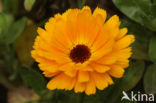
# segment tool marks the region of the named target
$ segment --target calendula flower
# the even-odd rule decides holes
[[[61,15],[62,14],[57,14],[53,17],[49,19],[49,20],[45,25],[45,29],[39,28],[37,30],[39,35],[37,36],[33,47],[35,49],[31,53],[33,58],[39,63],[39,66],[43,73],[46,77],[52,77],[52,78],[47,85],[47,88],[51,90],[57,89],[61,89],[70,90],[74,89],[75,92],[84,92],[88,95],[96,93],[96,88],[102,90],[112,84],[114,83],[111,77],[119,78],[123,76],[125,70],[123,70],[129,66],[129,62],[128,58],[132,55],[130,44],[134,41],[134,35],[127,35],[127,28],[119,28],[120,24],[119,17],[116,15],[112,16],[109,20],[105,21],[106,19],[106,11],[97,7],[92,14],[90,7],[86,6],[82,10],[78,9],[70,9]]]

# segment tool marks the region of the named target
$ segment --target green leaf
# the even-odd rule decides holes
[[[76,93],[73,91],[71,91],[57,90],[52,91],[54,92],[53,98],[53,102],[56,103],[82,103],[81,98],[81,97],[85,96],[81,93]]]
[[[7,30],[9,26],[13,23],[14,20],[13,15],[6,13],[0,13],[0,28],[3,29]]]
[[[8,13],[13,13],[13,14],[17,13],[18,8],[19,0],[3,0],[3,12],[8,12],[6,13],[10,12]]]
[[[77,0],[78,8],[80,9],[85,5],[86,1],[87,0]]]
[[[32,8],[36,0],[25,0],[24,3],[25,9],[28,11],[30,11]]]
[[[9,27],[10,27],[14,20],[13,16],[9,14],[5,13],[0,13],[0,43],[5,42],[4,39],[8,32]]]
[[[132,101],[126,100],[121,101],[121,98],[120,98],[117,103],[138,103],[136,101]]]
[[[156,17],[156,11],[155,13],[156,7],[156,3],[152,5],[150,9],[151,11],[152,16]],[[156,19],[156,18],[155,17],[155,19]]]
[[[137,62],[132,62],[130,65],[130,66],[126,72],[122,79],[117,82],[116,83],[114,86],[113,90],[111,94],[108,99],[109,101],[110,99],[109,103],[115,103],[120,96],[122,92],[123,91],[127,91],[135,87],[142,77],[144,72],[145,65],[143,61],[135,61]]]
[[[132,58],[138,60],[149,60],[148,52],[148,48],[143,46],[133,46],[132,49],[133,55],[132,53]]]
[[[155,94],[156,92],[156,64],[152,64],[154,65],[150,65],[147,70],[144,77],[144,86],[146,93],[149,93],[147,94],[151,93]]]
[[[154,62],[156,62],[156,37],[155,36],[151,37],[151,38],[149,46],[149,53],[150,59]]]
[[[23,32],[26,25],[26,20],[28,20],[24,17],[14,23],[12,25],[9,29],[8,35],[6,36],[6,40],[5,41],[9,44],[13,43],[22,33]]]
[[[0,13],[0,43],[6,44],[10,44],[14,42],[17,38],[23,31],[25,27],[26,23],[26,18],[24,17],[15,22],[14,23],[14,19],[12,15],[4,13]]]
[[[132,63],[134,62],[131,63],[129,69],[128,67],[128,71],[126,71],[126,73],[121,80],[118,85],[118,88],[119,86],[122,90],[127,91],[131,89],[136,86],[137,83],[139,82],[143,75],[145,67],[145,65],[143,61],[135,61],[137,62]]]
[[[152,4],[151,0],[113,0],[114,3],[118,9],[131,19],[137,22],[153,31],[156,31],[156,16],[154,16],[154,15],[151,11],[151,6],[155,4]]]
[[[17,54],[18,59],[22,65],[26,65],[31,66],[34,62],[34,60],[31,56],[30,52],[33,48],[32,49],[34,42],[34,40],[36,36],[37,32],[37,30],[36,32],[37,28],[36,23],[35,25],[32,21],[28,20],[27,21],[27,27],[26,25],[25,29],[21,35],[17,39],[14,43],[13,45]]]
[[[92,95],[90,96],[85,96],[83,102],[84,103],[102,103],[102,100],[101,102],[98,95]]]
[[[30,68],[26,67],[21,67],[20,69],[20,73],[22,78],[24,81],[28,86],[32,87],[33,90],[40,95],[43,95],[45,91],[46,85],[45,79],[43,77],[40,73]]]

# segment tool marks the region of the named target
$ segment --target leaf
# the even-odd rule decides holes
[[[13,16],[9,14],[5,13],[0,13],[0,43],[4,43],[5,41],[4,40],[6,35],[7,35],[9,27],[10,27],[14,20]]]
[[[3,12],[8,12],[6,13],[10,12],[8,13],[13,13],[13,14],[17,13],[18,8],[19,0],[3,0]]]
[[[32,87],[33,90],[40,95],[43,95],[44,91],[45,93],[46,84],[45,80],[42,75],[38,72],[30,68],[26,67],[21,67],[20,70],[20,74],[25,83],[29,86]]]
[[[154,37],[151,37],[151,38],[149,46],[149,53],[150,59],[154,62],[156,62],[156,37],[152,36]]]
[[[156,92],[156,64],[152,64],[154,65],[150,65],[147,70],[144,77],[144,84],[145,92],[149,94],[151,93],[155,94]]]
[[[133,53],[132,57],[133,59],[144,60],[149,60],[148,52],[148,48],[150,35],[153,35],[152,32],[151,32],[145,28],[137,24],[126,19],[122,19],[121,21],[122,21],[121,27],[127,27],[128,29],[128,34],[132,34],[135,35],[135,39],[136,39],[132,46],[133,46],[133,50],[132,48]],[[144,35],[144,36],[141,35],[145,34]]]
[[[5,41],[9,44],[13,43],[22,33],[23,32],[26,25],[26,18],[22,17],[24,18],[22,18],[14,23],[12,25],[9,29],[9,31]]]
[[[148,50],[149,49],[143,46],[133,46],[132,50],[133,54],[132,55],[132,59],[143,60],[149,60]]]
[[[81,9],[85,4],[86,0],[77,0],[78,8]]]
[[[132,62],[130,65],[130,66],[126,72],[122,79],[121,79],[117,82],[116,83],[114,86],[113,90],[111,94],[108,98],[109,101],[110,99],[109,103],[115,103],[120,96],[122,92],[123,91],[127,91],[135,87],[142,77],[144,72],[145,65],[143,61],[135,61],[137,62]]]
[[[14,20],[13,15],[6,13],[0,13],[0,28],[7,30],[9,26],[13,23]]]
[[[97,95],[92,95],[90,96],[85,96],[83,102],[84,103],[102,103],[102,101],[101,101],[99,96]],[[103,98],[104,98],[104,97],[103,96]]]
[[[24,18],[24,17],[19,20],[15,22],[14,23],[14,19],[12,15],[4,13],[0,13],[0,42],[4,44],[10,44],[14,42],[17,38],[23,31],[25,27],[26,23],[26,18]]]
[[[153,31],[156,31],[156,16],[154,16],[154,15],[151,11],[151,9],[150,11],[152,5],[155,5],[153,4],[152,4],[151,0],[123,0],[125,1],[121,0],[113,0],[114,3],[118,9],[131,19],[137,22]]]
[[[32,8],[36,0],[24,0],[24,6],[27,11],[30,11]]]
[[[0,12],[2,12],[2,0],[0,0]]]
[[[120,103],[118,102],[123,103],[138,103],[136,101],[132,101],[126,100],[121,101],[121,98],[120,101],[119,99],[117,103]]]
[[[143,73],[144,73],[145,65],[143,61],[137,61],[133,63],[132,63],[128,69],[128,70],[121,80],[118,85],[122,90],[127,91],[131,89],[136,86],[136,85],[142,77]]]
[[[156,7],[156,1],[155,4],[152,5],[150,9],[151,10],[152,16],[156,17],[156,11],[155,13]],[[155,17],[155,19],[156,19],[156,18]]]
[[[21,63],[21,64],[26,65],[27,65],[31,66],[34,62],[33,58],[31,56],[30,51],[34,48],[32,48],[37,32],[36,33],[37,27],[32,21],[28,20],[27,23],[27,25],[25,29],[22,34],[21,34],[19,38],[17,38],[17,39],[14,43],[14,45],[13,45],[17,54],[17,56],[19,60]]]

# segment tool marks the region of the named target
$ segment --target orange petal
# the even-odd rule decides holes
[[[124,73],[124,69],[121,67],[117,65],[112,65],[110,70],[108,71],[110,75],[117,78],[121,78],[122,77]]]
[[[94,59],[95,60],[99,59],[112,51],[112,47],[114,43],[114,41],[112,40],[108,40],[108,42],[106,43],[101,47],[94,51],[92,55]]]
[[[52,77],[62,72],[52,72],[44,71],[43,73],[45,77]]]
[[[127,48],[125,48],[118,51],[116,51],[116,55],[119,61],[122,60],[128,59],[132,54],[131,50],[133,49],[130,47]]]
[[[92,62],[89,64],[96,72],[103,73],[104,73],[110,69],[109,67],[104,65]]]
[[[114,83],[110,76],[106,73],[104,74],[103,74],[105,78],[109,85],[110,84],[111,86],[111,84],[115,84]]]
[[[95,94],[96,92],[96,88],[95,83],[92,77],[90,76],[91,79],[86,83],[85,93],[88,95]]]
[[[75,70],[72,68],[63,72],[65,73],[65,74],[71,77],[75,77],[77,73],[77,70]],[[66,69],[66,68],[65,67],[65,69]]]
[[[132,43],[133,43],[135,39],[134,40],[134,35],[128,35],[124,37],[116,42],[113,47],[114,50],[119,50],[127,47]]]
[[[86,71],[79,71],[78,76],[78,82],[88,82],[89,80],[89,73]]]
[[[115,63],[117,59],[117,56],[115,56],[115,53],[111,53],[109,54],[105,56],[104,56],[96,61],[94,61],[100,64],[109,65]]]
[[[117,60],[115,64],[118,65],[119,65],[123,68],[127,68],[129,65],[129,60],[127,59],[123,59],[125,60]]]
[[[127,28],[124,28],[120,29],[119,33],[116,38],[116,40],[119,40],[120,39],[127,34],[128,30]]]
[[[101,22],[104,23],[104,21],[105,21],[107,16],[106,11],[102,9],[97,7],[94,11],[93,14],[93,16],[101,16],[102,18],[101,17]]]
[[[95,82],[96,86],[99,90],[102,90],[108,86],[108,83],[105,77],[106,76],[100,73],[92,72],[91,74]]]
[[[75,93],[82,92],[84,91],[86,87],[86,83],[84,83],[76,82],[75,87],[74,89]]]
[[[73,89],[74,86],[76,81],[75,82],[75,78],[72,78],[62,73],[62,74],[59,75],[55,77],[51,80],[49,82],[47,85],[47,88],[51,90],[58,89],[62,89],[69,90]]]

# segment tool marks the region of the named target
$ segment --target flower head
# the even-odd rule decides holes
[[[111,77],[119,78],[123,76],[125,70],[124,69],[128,67],[129,63],[128,59],[132,54],[130,45],[134,40],[134,35],[127,35],[127,28],[119,28],[120,24],[119,17],[116,15],[112,16],[109,20],[105,21],[106,19],[106,11],[97,7],[92,14],[89,7],[85,6],[82,10],[76,9],[70,9],[61,15],[62,14],[57,14],[53,17],[49,19],[49,20],[45,25],[45,29],[39,28],[37,30],[39,35],[37,36],[33,47],[35,49],[31,52],[33,57],[39,64],[39,66],[43,73],[46,77],[53,77],[47,85],[47,88],[51,90],[57,89],[61,89],[70,90],[74,89],[75,92],[84,92],[88,95],[96,93],[96,88],[102,90],[112,84],[114,83]]]

